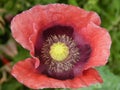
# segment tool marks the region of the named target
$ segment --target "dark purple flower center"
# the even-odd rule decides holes
[[[75,40],[74,39],[74,29],[70,26],[64,26],[58,25],[48,28],[42,32],[42,38],[41,35],[38,35],[38,39],[36,43],[35,51],[35,55],[40,58],[40,65],[38,69],[40,72],[50,77],[62,80],[71,79],[75,77],[78,74],[82,73],[82,70],[89,57],[90,57],[91,49],[89,44],[82,42],[83,43],[79,43]],[[50,53],[51,47],[54,44],[59,42],[64,44],[68,47],[69,51],[69,55],[68,53],[67,57],[60,61],[56,60],[55,59],[57,58],[53,58]],[[59,54],[59,51],[58,52]]]

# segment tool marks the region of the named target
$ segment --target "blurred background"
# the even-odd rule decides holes
[[[28,9],[37,4],[44,4],[42,5],[53,3],[62,3],[69,4],[73,5],[78,6],[85,9],[86,10],[91,10],[96,12],[100,15],[102,22],[101,26],[107,29],[111,36],[112,40],[111,54],[109,58],[109,61],[106,66],[96,68],[100,73],[104,81],[104,83],[102,84],[96,84],[89,87],[84,88],[75,90],[120,90],[120,0],[0,0],[0,90],[10,90],[8,89],[15,90],[33,90],[28,88],[16,81],[10,74],[11,66],[15,63],[28,57],[29,57],[29,52],[20,46],[12,37],[10,29],[10,23],[12,18],[17,14],[23,11]],[[42,89],[45,90],[72,90],[70,89]]]

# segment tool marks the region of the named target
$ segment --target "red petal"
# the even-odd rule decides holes
[[[89,69],[84,71],[83,74],[84,75],[81,75],[72,80],[68,79],[70,80],[59,80],[51,78],[48,77],[39,73],[35,70],[34,65],[35,60],[31,58],[26,59],[25,61],[21,61],[16,64],[13,68],[11,74],[12,72],[12,74],[17,80],[30,88],[36,89],[45,88],[78,88],[88,86],[94,83],[101,82],[102,82],[102,80],[99,75],[97,71],[94,69]]]
[[[75,28],[80,29],[85,25],[90,22],[93,22],[99,25],[100,23],[100,19],[98,15],[96,13],[92,12],[88,12],[80,8],[74,6],[62,4],[50,4],[45,6],[39,5],[35,6],[32,8],[14,17],[11,23],[11,28],[13,37],[15,38],[17,42],[18,42],[25,48],[32,51],[34,54],[34,46],[37,36],[38,33],[41,34],[41,31],[47,28],[56,24],[65,25],[69,25],[74,27]]]
[[[79,33],[83,35],[86,40],[90,43],[92,50],[92,52],[89,60],[88,61],[87,65],[86,65],[85,69],[87,69],[91,67],[105,65],[107,62],[108,58],[110,54],[111,39],[109,33],[105,29],[98,26],[91,22],[91,23],[88,24],[86,28],[82,29]]]
[[[29,10],[22,12],[24,13],[19,14],[13,18],[12,22],[11,23],[11,28],[13,37],[17,40],[15,41],[17,41],[25,48],[29,50],[33,50],[34,51],[33,49],[37,35],[37,33],[38,29],[39,29],[37,24],[41,21],[40,20],[44,19],[42,17],[45,15],[42,15],[42,11],[41,8],[40,8],[36,6],[36,8],[33,8]],[[39,24],[39,28],[41,25],[42,24]]]

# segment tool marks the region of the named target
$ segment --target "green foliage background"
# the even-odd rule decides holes
[[[91,10],[96,12],[100,15],[102,22],[101,26],[107,29],[109,32],[111,36],[112,40],[111,54],[109,60],[109,61],[106,66],[101,67],[97,68],[104,80],[104,82],[103,84],[99,84],[93,85],[92,86],[76,90],[120,90],[120,0],[0,0],[0,47],[3,46],[5,46],[12,37],[11,35],[10,28],[10,18],[19,13],[23,11],[28,9],[37,4],[41,4],[58,3],[62,3],[69,4],[73,5],[78,6],[85,9],[86,10]],[[32,90],[24,86],[18,82],[6,71],[3,69],[5,68],[5,64],[3,64],[1,58],[0,59],[0,81],[2,77],[3,79],[4,74],[4,70],[5,71],[6,75],[7,75],[3,83],[0,82],[0,90],[10,90],[8,89],[15,90]],[[14,63],[20,60],[24,59],[29,56],[29,52],[21,47],[19,44],[16,44],[16,45],[18,52],[15,56],[12,57],[8,55],[1,50],[0,52],[0,56],[3,56],[7,58],[10,62],[10,63]],[[69,89],[54,89],[57,90],[71,90]],[[46,90],[54,90],[52,89],[43,89]]]

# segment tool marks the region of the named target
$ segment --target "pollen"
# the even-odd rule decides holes
[[[69,49],[66,44],[61,42],[56,42],[58,43],[53,43],[53,44],[50,48],[50,52],[49,50],[50,55],[53,59],[57,61],[61,61],[65,60],[65,57],[66,59],[69,54]]]
[[[72,79],[74,76],[70,74],[70,75],[67,74],[72,73],[73,73],[73,69],[76,64],[80,61],[80,50],[77,45],[77,44],[72,37],[70,37],[66,35],[52,35],[48,37],[43,44],[42,48],[41,49],[40,57],[39,57],[41,61],[41,63],[45,69],[42,73],[46,74],[51,77],[58,78],[62,80],[66,79],[67,78]],[[62,73],[62,77],[61,75]]]

